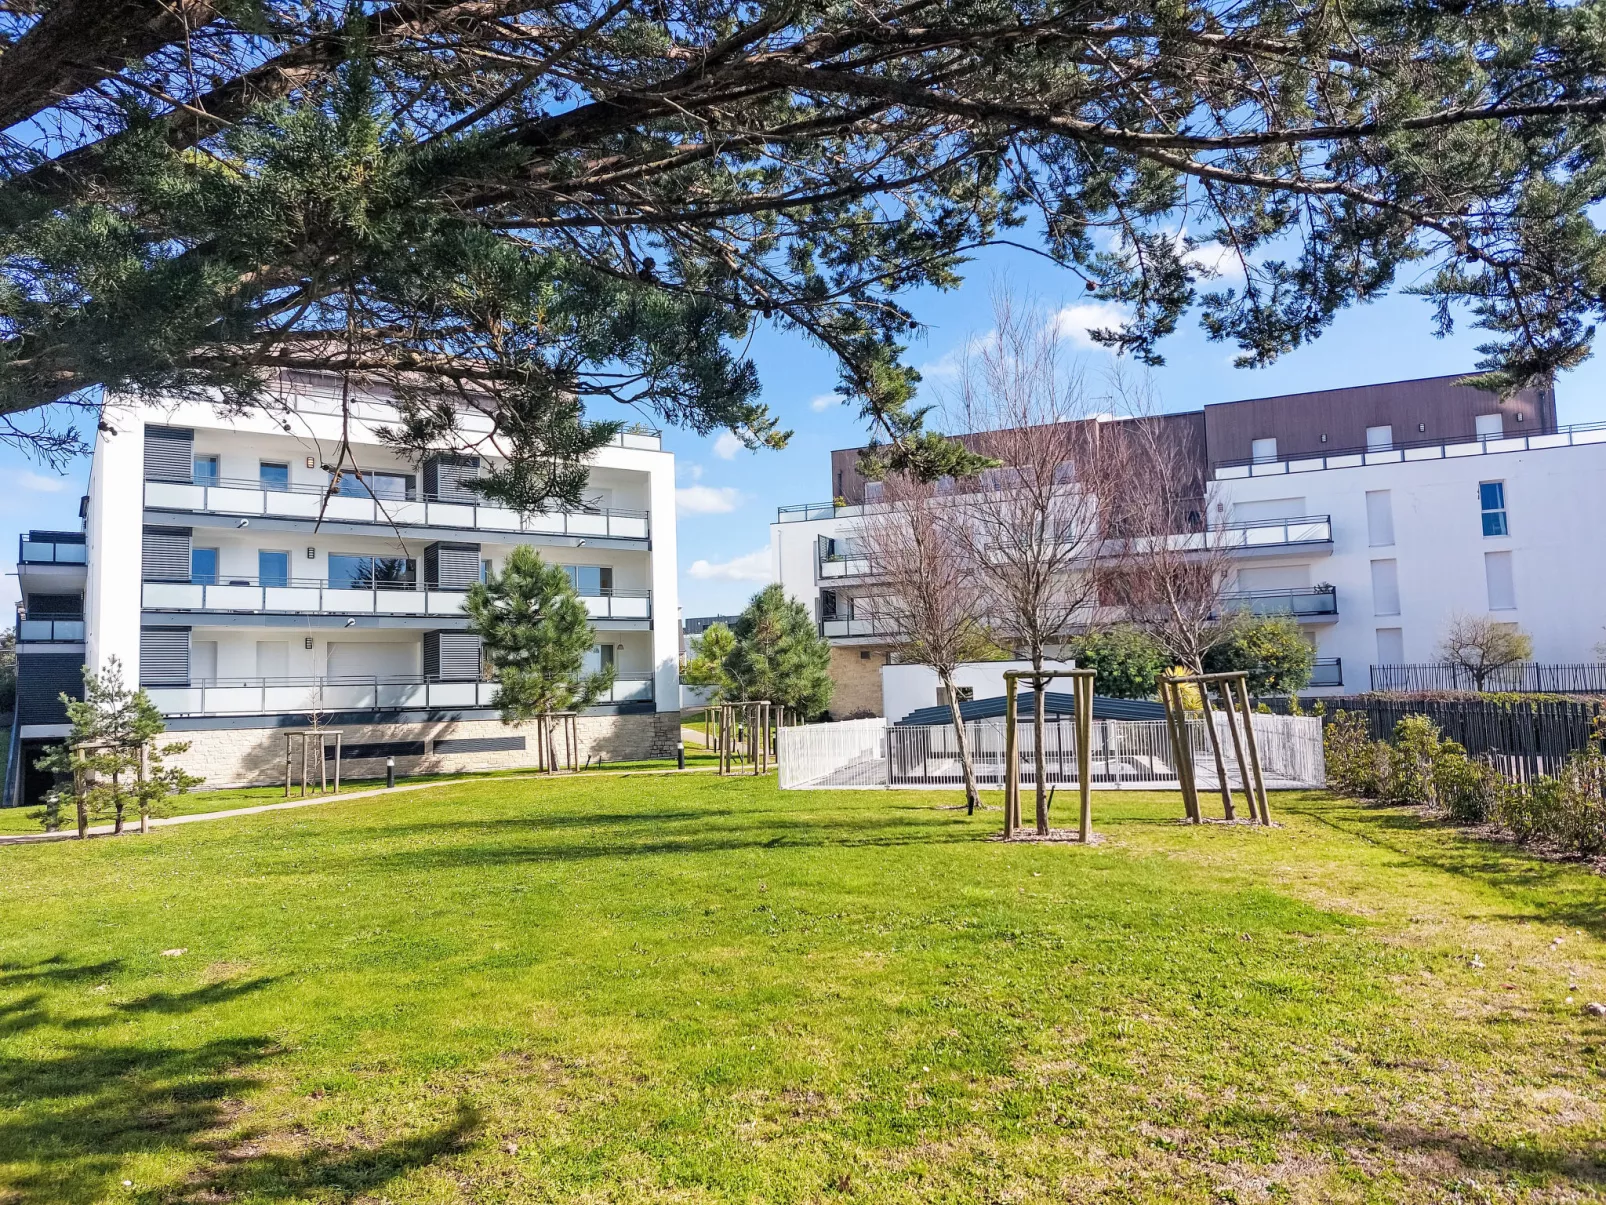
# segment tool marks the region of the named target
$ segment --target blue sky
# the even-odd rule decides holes
[[[836,404],[836,375],[830,357],[797,336],[765,328],[756,333],[751,345],[769,406],[795,434],[786,451],[748,452],[729,435],[701,437],[679,430],[666,431],[666,444],[676,455],[680,489],[679,552],[682,609],[687,616],[738,610],[769,575],[768,528],[778,505],[829,500],[829,451],[863,443],[867,434],[852,408]],[[1428,305],[1420,299],[1396,295],[1376,304],[1345,312],[1321,339],[1262,371],[1233,368],[1234,347],[1210,342],[1191,320],[1164,346],[1167,365],[1149,374],[1164,409],[1192,409],[1209,402],[1470,371],[1481,333],[1464,327],[1445,341],[1432,337]],[[1090,306],[1078,278],[1029,253],[1001,247],[982,253],[968,266],[964,287],[947,293],[925,291],[907,296],[906,304],[928,329],[909,351],[912,364],[931,368],[990,326],[991,294],[995,286],[1030,295],[1050,309]],[[18,533],[32,527],[77,529],[77,504],[87,481],[88,459],[75,462],[62,477],[11,449],[0,448],[0,566],[0,599],[6,602],[5,623],[16,595],[14,568]],[[1563,424],[1606,420],[1606,362],[1597,357],[1557,382],[1559,419]],[[1062,328],[1092,376],[1109,363],[1108,355],[1075,333],[1079,326],[1111,324],[1111,311],[1092,302],[1089,309],[1073,308]]]

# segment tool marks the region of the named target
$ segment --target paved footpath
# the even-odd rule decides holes
[[[686,769],[603,771],[585,771],[581,773],[538,773],[490,777],[474,775],[401,785],[394,787],[299,798],[277,803],[164,818],[152,818],[148,825],[153,828],[224,819],[277,811],[385,796],[471,782],[498,782],[568,779],[586,777],[670,776],[684,774],[715,773],[714,767],[694,767]],[[0,835],[0,845],[26,844],[79,839],[75,827],[68,830],[15,835]],[[88,827],[87,835],[92,837],[115,836],[112,824]],[[122,836],[139,835],[140,829],[137,818],[126,823]]]

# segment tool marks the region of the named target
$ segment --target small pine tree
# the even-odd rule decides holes
[[[828,707],[834,686],[829,673],[830,646],[820,635],[804,604],[787,598],[781,586],[773,583],[756,594],[732,628],[733,646],[723,660],[723,669],[735,697],[777,703],[805,717],[817,716]]]
[[[701,635],[690,642],[690,655],[681,676],[686,685],[713,688],[712,696],[715,701],[733,697],[733,684],[725,672],[724,663],[735,649],[735,638],[729,627],[722,623],[712,623]]]
[[[188,751],[188,741],[155,746],[154,739],[165,731],[165,720],[143,689],[130,689],[124,684],[120,660],[112,656],[99,674],[84,667],[84,700],[62,696],[73,731],[65,743],[50,747],[36,763],[39,769],[52,771],[66,781],[47,795],[44,819],[47,830],[59,829],[64,809],[73,806],[80,838],[86,835],[90,820],[111,816],[115,832],[121,834],[129,807],[143,822],[155,814],[168,795],[181,794],[204,781],[179,767],[166,765],[164,759]]]
[[[596,642],[587,610],[562,567],[545,562],[529,545],[514,548],[501,571],[470,587],[465,604],[471,628],[481,637],[484,653],[499,685],[497,700],[504,724],[521,722],[542,714],[584,709],[609,689],[615,674],[610,665],[590,674],[584,673],[584,658]]]

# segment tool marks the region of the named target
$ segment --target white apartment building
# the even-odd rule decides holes
[[[582,757],[623,758],[673,755],[679,720],[678,636],[673,459],[651,429],[628,429],[595,456],[583,509],[528,517],[486,501],[464,483],[481,471],[478,457],[446,452],[411,463],[376,433],[396,416],[385,396],[365,393],[351,403],[350,441],[362,479],[346,470],[332,496],[330,465],[341,442],[342,410],[338,382],[300,374],[277,383],[284,405],[225,419],[210,404],[111,405],[94,453],[81,533],[31,532],[20,549],[19,707],[7,787],[29,796],[28,767],[39,746],[66,733],[59,692],[80,693],[80,666],[102,669],[114,656],[166,715],[170,734],[193,745],[183,760],[213,786],[275,781],[283,774],[283,730],[307,725],[310,713],[343,732],[351,774],[377,773],[392,755],[400,772],[532,764],[537,753],[532,731],[502,725],[462,608],[466,589],[524,543],[567,569],[591,615],[597,639],[589,660],[616,669],[611,696],[580,719]]]
[[[1606,423],[1558,428],[1549,390],[1532,390],[1506,402],[1441,378],[1210,406],[1166,419],[1198,447],[1201,475],[1237,551],[1228,604],[1257,614],[1290,613],[1313,645],[1317,667],[1309,694],[1332,695],[1372,690],[1376,667],[1431,663],[1453,614],[1484,615],[1519,626],[1533,637],[1535,661],[1548,664],[1597,662],[1595,647],[1606,635],[1606,554],[1601,550],[1602,515],[1606,513]],[[876,494],[853,470],[857,449],[834,454],[833,503],[782,508],[771,531],[775,575],[790,595],[808,604],[833,647],[834,713],[883,712],[880,675],[893,643],[875,611],[874,569],[855,546],[856,524]]]

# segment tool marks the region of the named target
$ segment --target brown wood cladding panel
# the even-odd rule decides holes
[[[1502,403],[1494,394],[1455,383],[1459,378],[1451,376],[1289,395],[1209,405],[1203,411],[1211,466],[1250,459],[1255,438],[1276,438],[1278,458],[1334,453],[1365,447],[1367,427],[1392,425],[1395,444],[1473,438],[1476,415],[1502,412],[1506,434],[1539,433],[1555,429],[1554,396],[1549,388],[1527,389]]]

